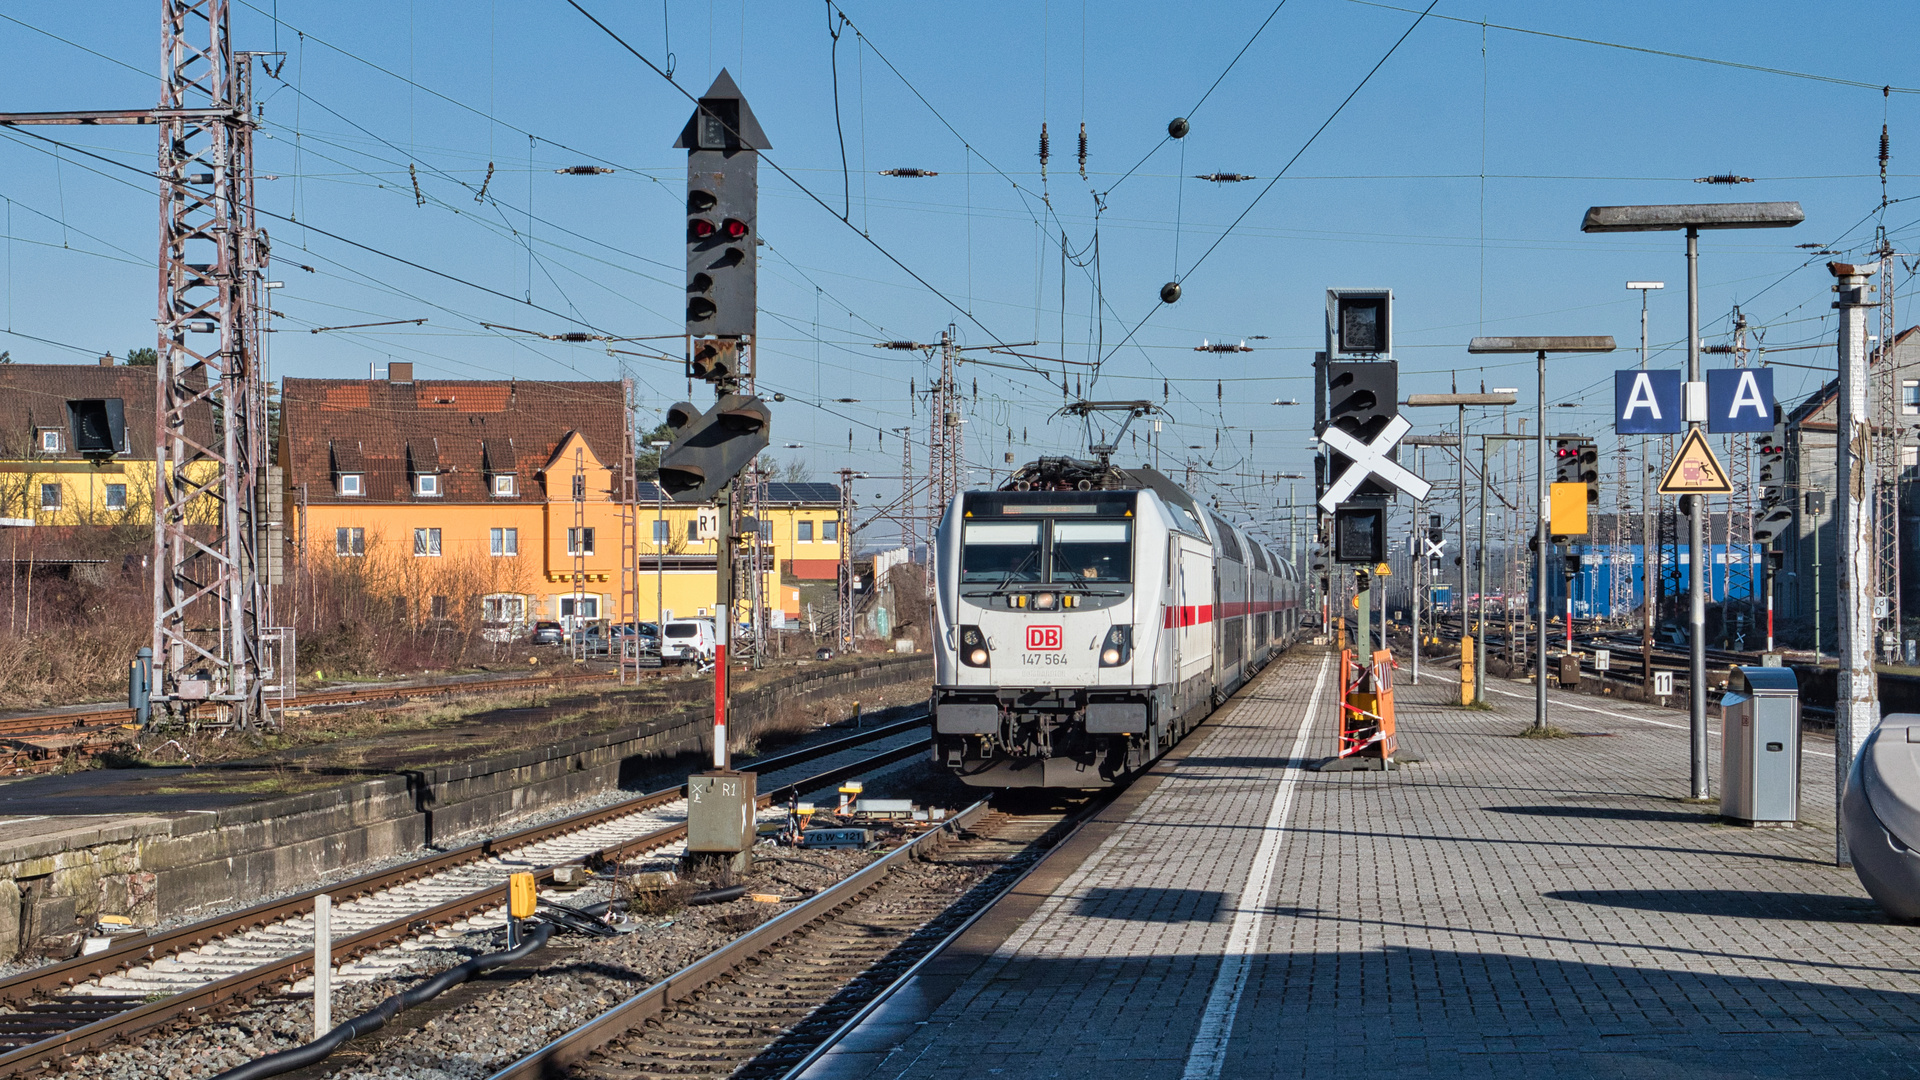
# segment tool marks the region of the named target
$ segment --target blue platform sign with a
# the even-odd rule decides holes
[[[1617,434],[1676,434],[1683,429],[1681,377],[1677,370],[1632,370],[1616,371],[1615,430]]]
[[[1709,409],[1708,430],[1713,433],[1770,432],[1774,429],[1775,400],[1773,390],[1773,371],[1769,368],[1732,368],[1706,371]]]

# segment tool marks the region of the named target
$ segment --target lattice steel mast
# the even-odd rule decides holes
[[[258,297],[269,248],[254,219],[250,54],[232,52],[227,0],[163,0],[163,89],[158,111],[161,230],[159,273],[154,590],[155,698],[174,712],[201,700],[219,703],[233,726],[249,727],[266,719],[262,676],[270,669],[261,629],[271,622],[257,547],[262,525],[259,479],[266,455],[264,389],[258,368]],[[208,444],[189,418],[210,410],[215,426]]]
[[[941,372],[930,393],[929,453],[926,521],[931,565],[931,534],[962,485],[963,461],[963,443],[960,398],[956,389],[955,370],[958,354],[955,325],[951,324],[941,335]],[[928,595],[933,595],[934,577],[930,564],[925,576]]]

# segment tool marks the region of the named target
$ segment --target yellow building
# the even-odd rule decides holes
[[[154,424],[157,369],[117,365],[107,356],[96,365],[0,364],[0,518],[32,520],[39,527],[151,525],[155,471]],[[188,438],[205,445],[213,443],[212,411],[204,406],[190,414]],[[205,462],[197,467],[209,472],[216,467]]]
[[[656,512],[653,486],[637,483],[632,515],[632,604],[623,595],[622,446],[631,437],[623,385],[617,382],[414,381],[410,364],[394,363],[386,380],[284,379],[280,449],[289,537],[298,566],[341,587],[396,597],[412,617],[512,627],[538,620],[619,622],[654,619],[660,607],[678,617],[712,614],[716,603],[715,541],[700,538],[697,509],[668,503]],[[780,585],[782,571],[815,573],[838,558],[837,490],[830,485],[771,485],[766,502],[764,594],[769,611],[798,613],[797,589]]]

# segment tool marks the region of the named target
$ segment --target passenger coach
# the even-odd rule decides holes
[[[1301,613],[1301,578],[1292,565],[1203,507],[1170,479],[1150,469],[1120,470],[1061,459],[1046,459],[1017,473],[1008,490],[963,492],[950,504],[936,535],[937,616],[934,756],[969,784],[998,787],[1095,788],[1110,785],[1148,765],[1298,636]]]

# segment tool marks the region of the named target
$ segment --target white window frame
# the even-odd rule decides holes
[[[526,598],[518,593],[489,594],[483,598],[483,622],[518,625],[526,623]]]
[[[1911,403],[1920,396],[1920,380],[1903,380],[1901,385],[1902,389],[1901,398],[1901,411],[1903,415],[1920,415],[1920,404]]]
[[[442,493],[438,474],[432,473],[421,473],[415,477],[415,495],[420,497],[439,498]]]
[[[796,543],[803,543],[810,544],[814,542],[814,522],[810,520],[801,520],[796,523]]]
[[[63,441],[59,429],[50,428],[41,430],[40,437],[40,448],[43,453],[60,453],[63,449]]]
[[[517,497],[517,478],[515,474],[495,474],[492,479],[492,495],[497,498],[510,498]]]
[[[497,557],[518,557],[517,527],[494,527],[489,529],[489,541],[490,555]]]
[[[439,557],[442,553],[442,530],[438,528],[414,528],[414,556],[419,557]]]
[[[336,527],[336,557],[364,557],[365,553],[364,527]]]
[[[821,522],[821,542],[826,543],[839,543],[838,530],[839,523],[838,519],[826,519]]]
[[[584,620],[591,622],[599,618],[601,596],[596,593],[564,593],[556,595],[556,605],[555,610],[559,612],[559,621],[572,625]],[[577,615],[571,609],[577,598],[588,611],[583,615]]]
[[[40,498],[39,503],[41,511],[58,511],[63,509],[64,495],[64,486],[58,483],[51,483],[41,482],[40,487]],[[53,496],[52,500],[47,499],[49,494]]]
[[[652,543],[658,546],[670,543],[672,539],[672,520],[658,519],[653,523],[653,536]]]
[[[119,484],[109,483],[104,485],[103,496],[103,504],[107,510],[125,510],[127,506],[127,485],[123,483]],[[116,488],[118,493],[118,502],[115,501]]]
[[[567,556],[593,556],[595,552],[595,527],[586,526],[582,527],[568,527],[566,534]]]
[[[338,477],[336,488],[338,495],[342,497],[358,497],[364,494],[363,474],[355,473],[341,473]]]

